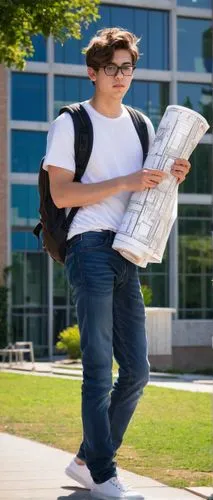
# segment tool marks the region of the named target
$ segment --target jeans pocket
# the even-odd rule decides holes
[[[108,235],[104,233],[98,233],[95,235],[90,235],[86,237],[82,240],[81,248],[80,249],[81,251],[92,250],[100,249],[104,247],[106,247],[108,240]]]
[[[96,232],[90,231],[92,232],[83,233],[81,239],[77,239],[72,242],[71,240],[68,251],[68,255],[72,254],[72,251],[77,254],[79,252],[83,252],[89,250],[96,250],[101,249],[107,246],[109,238],[108,232]]]

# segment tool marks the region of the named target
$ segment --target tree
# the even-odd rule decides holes
[[[180,242],[180,251],[184,254],[184,252],[187,256],[188,273],[194,273],[199,272],[202,274],[211,273],[212,269],[213,256],[212,245],[212,241],[210,236],[204,235],[196,236],[198,235],[186,235],[184,234],[179,236]],[[181,259],[181,263],[184,261],[184,256]]]
[[[72,37],[77,39],[81,39],[81,28],[98,19],[98,8],[99,0],[15,0],[0,0],[0,63],[4,63],[8,67],[15,66],[19,69],[23,69],[26,63],[25,59],[33,55],[34,51],[33,45],[31,40],[31,36],[40,34],[47,38],[50,35],[62,43]]]

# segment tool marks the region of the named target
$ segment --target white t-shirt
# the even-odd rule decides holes
[[[92,107],[88,101],[81,103],[88,113],[92,122],[94,137],[92,152],[85,172],[80,182],[85,184],[96,183],[133,173],[141,169],[143,159],[143,155],[140,141],[128,111],[123,105],[122,112],[120,116],[116,118],[109,118],[99,113]],[[72,221],[68,234],[68,239],[79,233],[94,230],[98,231],[108,229],[116,232],[120,225],[130,197],[131,192],[122,192],[108,197],[98,203],[80,208]],[[52,165],[75,172],[74,135],[74,126],[71,116],[67,113],[63,113],[52,122],[48,133],[46,155],[43,168],[48,171],[48,165]],[[144,116],[148,128],[149,140],[149,146],[152,144],[155,134],[153,126],[150,120]]]

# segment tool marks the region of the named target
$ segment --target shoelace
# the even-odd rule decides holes
[[[114,477],[110,479],[110,482],[115,486],[121,491],[123,492],[127,491],[128,488],[123,486],[122,483],[121,484],[117,477]]]

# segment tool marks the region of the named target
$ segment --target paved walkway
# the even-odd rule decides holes
[[[0,500],[87,500],[91,499],[89,491],[80,486],[78,483],[68,478],[64,473],[64,468],[73,457],[70,453],[29,440],[3,433],[0,433]],[[118,468],[119,475],[124,481],[138,492],[140,500],[142,495],[145,500],[197,500],[200,498],[208,498],[213,492],[210,488],[200,490],[198,496],[191,492],[181,489],[172,488],[162,484],[149,478],[140,476]]]
[[[169,374],[157,372],[151,372],[149,385],[174,389],[194,392],[213,393],[213,377],[209,376],[184,374],[183,375]],[[10,369],[9,365],[0,363],[0,371],[5,371],[14,373],[27,373],[33,375],[47,376],[56,377],[69,378],[81,380],[82,378],[82,368],[81,364],[73,365],[73,369],[67,367],[58,362],[51,363],[47,361],[48,362],[35,362],[35,371],[32,371],[32,366],[30,362],[25,362],[22,364],[13,364],[13,368]]]

